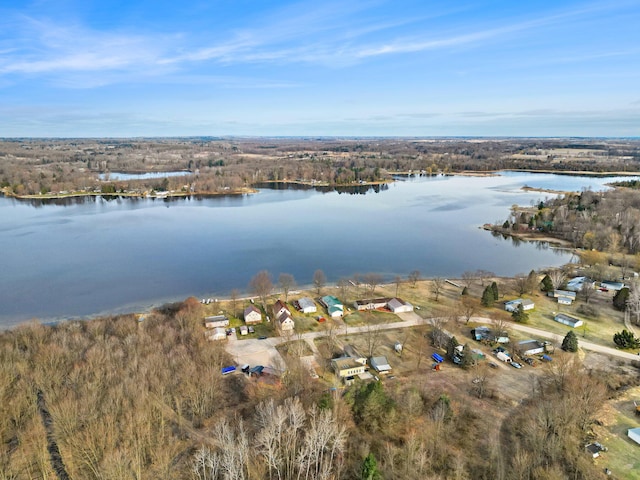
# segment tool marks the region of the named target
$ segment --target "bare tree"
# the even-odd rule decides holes
[[[489,279],[493,277],[495,277],[495,273],[487,270],[480,269],[476,271],[476,277],[480,279],[481,285],[483,288],[485,286],[485,282]]]
[[[462,283],[469,289],[470,289],[473,282],[477,277],[477,275],[475,272],[465,271],[462,275]]]
[[[367,352],[369,357],[373,356],[380,343],[381,339],[381,331],[379,325],[372,324],[370,315],[367,315],[366,320],[366,328],[364,333],[367,347]]]
[[[594,288],[592,286],[589,282],[584,282],[581,287],[579,292],[580,296],[585,302],[587,304],[589,304],[589,302],[593,296],[595,292]]]
[[[368,294],[374,295],[376,288],[381,284],[383,280],[382,275],[374,272],[363,275],[362,280],[366,287]]]
[[[468,324],[472,317],[478,312],[479,306],[477,299],[472,298],[467,296],[461,296],[458,303],[458,307],[460,315],[465,321],[465,324]]]
[[[555,269],[557,270],[553,270],[548,273],[549,277],[551,280],[554,290],[556,290],[560,288],[563,284],[566,278],[566,276],[564,272],[560,269]]]
[[[232,305],[232,311],[234,316],[237,317],[237,312],[236,308],[238,299],[240,294],[238,289],[232,289],[230,293],[230,297]]]
[[[324,273],[321,269],[317,269],[314,273],[313,278],[313,283],[316,288],[318,296],[319,295],[322,288],[326,285],[326,277]]]
[[[434,277],[431,282],[431,288],[433,295],[434,293],[435,301],[437,302],[445,284],[445,280],[441,277]]]
[[[267,299],[272,292],[273,288],[273,284],[271,279],[271,275],[267,270],[263,270],[259,272],[251,279],[249,284],[250,290],[260,297],[264,309],[266,309]]]
[[[285,302],[289,301],[288,300],[288,294],[291,289],[295,288],[296,282],[292,274],[284,273],[279,274],[279,283],[285,296]]]
[[[640,325],[640,285],[637,281],[632,283],[630,290],[629,295],[626,302],[629,314],[635,316],[635,325]]]
[[[514,288],[517,294],[518,295],[522,295],[527,292],[529,283],[527,278],[524,274],[520,273],[521,274],[517,274],[514,278]]]
[[[408,279],[412,286],[412,287],[416,288],[415,287],[420,278],[420,271],[418,270],[414,270],[409,274]]]
[[[449,340],[449,336],[445,329],[450,320],[450,315],[444,312],[439,312],[431,319],[431,323],[433,326],[432,335],[431,335],[435,348],[442,348],[446,345]]]
[[[403,281],[401,276],[396,276],[394,280],[395,286],[395,296],[398,297],[400,285],[401,285]]]
[[[350,288],[351,285],[349,280],[345,278],[342,278],[338,280],[337,285],[340,291],[341,299],[346,303],[348,303],[348,299]]]

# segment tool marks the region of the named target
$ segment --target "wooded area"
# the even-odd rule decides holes
[[[459,139],[327,138],[315,139],[293,138],[227,138],[197,137],[166,139],[7,139],[0,141],[0,186],[10,195],[64,195],[72,193],[118,193],[139,194],[151,190],[188,194],[195,193],[204,194],[238,192],[264,182],[298,182],[314,186],[340,186],[390,181],[395,173],[430,174],[456,172],[489,172],[502,169],[605,172],[640,171],[640,140],[507,139]],[[97,175],[117,172],[140,173],[184,171],[186,175],[156,179],[118,181],[109,179],[99,180]]]
[[[256,381],[242,374],[223,376],[220,368],[233,362],[218,343],[204,341],[200,304],[193,298],[182,303],[169,305],[140,319],[132,315],[81,322],[67,322],[54,326],[28,325],[0,334],[0,478],[170,479],[321,479],[385,478],[440,479],[602,478],[602,473],[584,452],[583,442],[588,439],[599,408],[632,378],[583,370],[577,355],[558,355],[542,376],[531,385],[531,396],[515,406],[500,397],[498,382],[478,396],[476,388],[454,389],[425,382],[357,383],[345,390],[328,390],[325,383],[308,381],[302,385],[277,381]]]

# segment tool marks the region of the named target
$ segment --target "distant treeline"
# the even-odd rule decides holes
[[[391,180],[394,173],[403,172],[430,174],[441,172],[490,171],[505,169],[608,172],[640,170],[640,140],[533,139],[378,139],[216,138],[198,137],[167,139],[17,139],[0,141],[0,187],[15,195],[56,194],[71,192],[142,193],[152,190],[191,193],[210,193],[236,191],[262,182],[291,181],[326,186],[345,186]],[[100,173],[119,172],[160,172],[165,171],[184,171],[186,175],[160,179],[114,181],[97,179]]]

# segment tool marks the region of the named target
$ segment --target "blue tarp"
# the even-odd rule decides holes
[[[432,359],[439,363],[443,362],[444,360],[444,358],[440,355],[436,353],[433,353],[431,357],[432,357]]]
[[[222,375],[230,374],[236,370],[236,367],[234,366],[226,366],[228,367],[223,367],[221,370]]]

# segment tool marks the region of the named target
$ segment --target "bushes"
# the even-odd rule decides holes
[[[625,329],[622,331],[614,334],[613,340],[617,347],[621,349],[627,349],[640,348],[640,339],[631,332]]]

